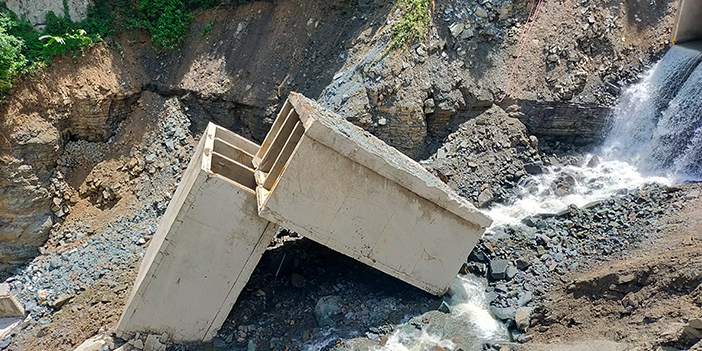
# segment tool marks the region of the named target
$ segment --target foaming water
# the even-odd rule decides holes
[[[389,336],[387,343],[376,349],[382,351],[418,351],[433,350],[437,348],[448,350],[481,350],[484,342],[509,341],[509,333],[506,327],[494,318],[488,310],[488,304],[485,295],[486,280],[475,277],[459,275],[452,284],[449,293],[450,297],[447,301],[452,311],[448,314],[438,312],[427,314],[421,317],[430,321],[427,325],[419,329],[410,323],[405,323]]]
[[[611,159],[625,160],[635,166],[643,173],[669,177],[673,181],[690,180],[702,178],[702,170],[699,164],[702,160],[702,135],[702,71],[700,46],[695,44],[688,46],[684,44],[672,47],[666,54],[648,73],[641,82],[630,87],[624,91],[614,112],[613,127],[605,141],[602,154]]]
[[[334,344],[339,338],[334,334],[334,329],[328,329],[324,334],[321,339],[311,340],[303,344],[303,351],[320,351],[326,349],[330,346]]]
[[[493,227],[509,224],[517,224],[525,217],[543,213],[557,213],[567,208],[572,204],[581,207],[595,201],[607,199],[622,189],[629,189],[638,187],[644,184],[654,182],[669,185],[673,182],[667,177],[642,175],[636,166],[626,162],[613,159],[604,159],[596,163],[600,156],[587,155],[583,165],[556,166],[547,167],[544,174],[529,177],[519,183],[515,197],[509,204],[492,206],[486,213],[494,220]]]
[[[640,165],[639,159],[649,153],[651,136],[657,125],[661,114],[668,106],[669,102],[676,96],[697,65],[701,55],[699,51],[681,45],[672,47],[656,65],[646,73],[642,81],[629,87],[623,91],[614,110],[613,126],[604,145],[607,152],[616,152],[619,159],[625,160]]]
[[[486,281],[472,276],[459,275],[453,283],[450,289],[450,294],[451,316],[455,319],[466,319],[471,321],[474,325],[477,336],[485,340],[504,340],[508,338],[508,332],[503,323],[496,320],[488,310],[488,302],[485,295]]]

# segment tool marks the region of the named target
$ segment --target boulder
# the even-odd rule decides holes
[[[331,295],[320,298],[317,303],[314,311],[317,322],[320,327],[326,327],[333,326],[335,323],[333,317],[338,314],[341,308],[340,305],[340,297],[335,295]]]

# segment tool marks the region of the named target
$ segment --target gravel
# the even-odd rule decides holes
[[[677,202],[676,188],[669,188],[656,184],[649,184],[640,189],[622,190],[615,197],[580,208],[573,205],[567,210],[557,214],[544,214],[525,218],[521,224],[494,228],[482,238],[468,259],[467,268],[473,275],[484,276],[490,280],[486,291],[490,300],[490,309],[495,316],[509,325],[516,341],[526,341],[522,333],[529,325],[529,320],[541,300],[558,279],[568,273],[576,271],[592,260],[605,260],[613,255],[634,247],[657,226],[657,220],[665,213],[675,209]],[[490,274],[475,267],[490,264]],[[512,277],[506,272],[510,268],[515,269]]]

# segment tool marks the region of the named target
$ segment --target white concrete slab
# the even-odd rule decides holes
[[[260,165],[256,173],[259,213],[263,217],[295,231],[331,248],[436,295],[444,295],[464,261],[491,220],[454,192],[417,163],[373,136],[298,94],[292,93],[284,106],[293,106],[286,115],[287,123],[274,122],[281,126],[268,135],[256,157]],[[300,128],[304,128],[304,132],[295,135]]]
[[[129,300],[117,328],[120,335],[130,335],[138,331],[161,335],[165,331],[174,342],[193,341],[209,341],[221,326],[266,248],[275,234],[277,226],[259,217],[257,213],[254,174],[250,167],[253,154],[235,144],[246,141],[237,135],[210,124],[197,149],[146,253]]]
[[[680,0],[675,24],[673,28],[673,43],[676,44],[687,42],[702,40],[702,1],[698,0]]]

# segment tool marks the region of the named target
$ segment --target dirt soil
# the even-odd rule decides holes
[[[597,345],[606,345],[607,350],[654,350],[661,345],[678,349],[687,349],[695,343],[694,337],[685,335],[684,329],[688,321],[702,317],[702,198],[699,194],[702,185],[694,184],[684,187],[686,201],[677,204],[680,210],[662,218],[660,228],[649,227],[650,233],[657,233],[650,241],[642,243],[638,249],[626,252],[607,261],[591,265],[586,269],[563,277],[548,295],[548,299],[541,308],[540,317],[532,323],[530,330],[534,344],[527,350],[560,350],[595,349]]]

